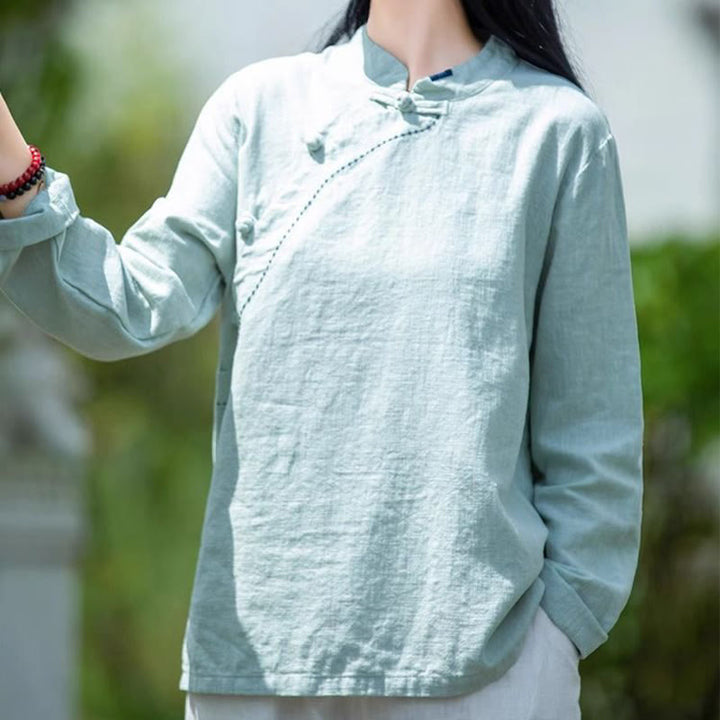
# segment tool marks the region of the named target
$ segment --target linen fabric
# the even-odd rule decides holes
[[[181,658],[180,690],[219,694],[452,696],[476,691],[498,679],[515,663],[539,605],[585,657],[606,641],[630,595],[638,557],[641,521],[643,420],[639,351],[618,144],[601,107],[571,82],[522,59],[495,34],[474,57],[406,86],[407,67],[368,35],[366,24],[340,45],[252,62],[225,78],[203,104],[166,194],[156,199],[117,242],[105,226],[81,214],[68,174],[48,166],[46,184],[20,217],[0,221],[0,289],[17,308],[47,333],[87,357],[106,362],[139,356],[193,335],[219,314],[220,329],[211,450],[213,466]]]
[[[351,696],[300,697],[288,696],[204,694],[188,692],[185,697],[185,720],[581,720],[580,700],[581,682],[577,649],[565,634],[549,618],[542,607],[538,606],[518,659],[500,678],[476,691],[450,698]]]

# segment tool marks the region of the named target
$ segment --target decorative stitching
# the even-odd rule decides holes
[[[275,246],[266,265],[252,290],[237,312],[237,325],[239,326],[243,311],[257,291],[282,243],[287,237],[294,226],[314,200],[323,187],[336,175],[357,162],[378,148],[387,143],[398,138],[415,134],[428,130],[437,123],[437,118],[423,127],[397,133],[377,143],[337,168],[326,177],[306,202]]]

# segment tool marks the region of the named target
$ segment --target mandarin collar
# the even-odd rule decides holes
[[[458,100],[477,94],[493,82],[505,76],[519,60],[513,48],[496,35],[491,34],[481,49],[468,59],[445,69],[417,79],[410,90],[411,94],[439,100]],[[372,85],[397,90],[404,90],[408,73],[406,65],[388,50],[369,37],[367,30],[367,23],[363,23],[350,37],[347,45],[352,57],[360,66],[362,76]]]

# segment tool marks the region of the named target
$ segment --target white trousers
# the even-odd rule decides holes
[[[477,691],[469,694],[447,697],[323,696],[283,696],[186,693],[185,720],[580,720],[580,701],[579,653],[568,637],[549,617],[540,606],[526,637],[521,655],[504,675]]]

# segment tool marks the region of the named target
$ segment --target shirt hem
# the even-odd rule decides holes
[[[266,673],[262,675],[248,676],[235,675],[231,676],[202,674],[187,670],[182,671],[178,688],[186,692],[276,696],[352,696],[450,697],[477,691],[504,675],[519,658],[522,647],[518,647],[502,664],[478,674],[447,676],[424,673],[370,675],[343,675],[327,676],[298,673]]]

